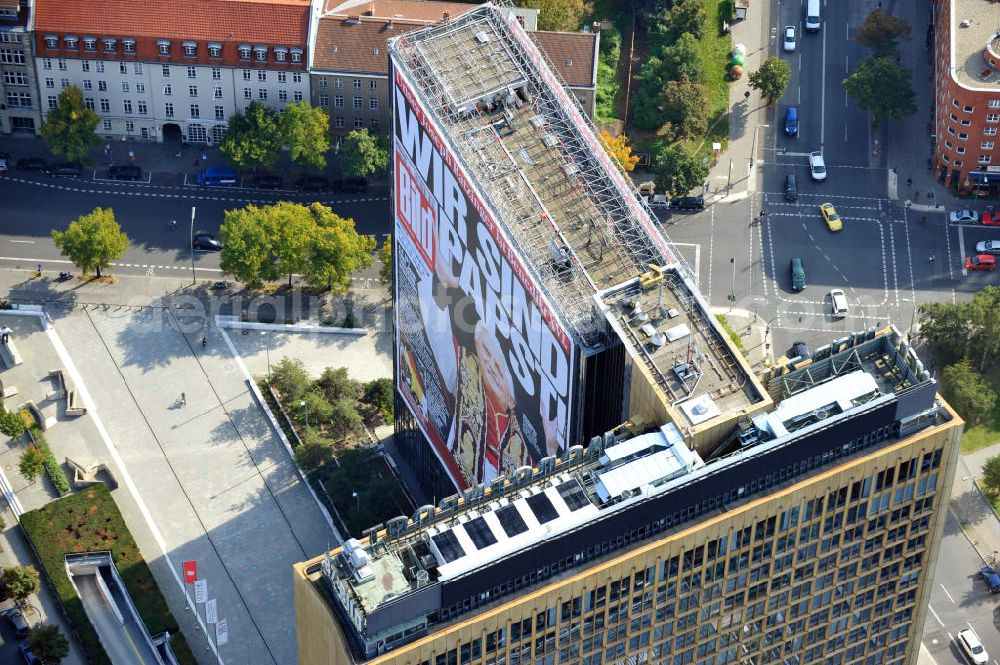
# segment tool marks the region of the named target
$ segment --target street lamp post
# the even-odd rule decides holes
[[[267,330],[262,330],[261,333],[265,338],[266,344],[267,373],[267,381],[269,385],[270,379],[270,370],[269,347],[269,335]]]
[[[352,495],[355,500],[356,504],[356,509],[360,514],[360,511],[359,496],[357,491],[352,491]]]
[[[306,407],[306,403],[304,400],[300,400],[299,404],[300,408],[302,408],[305,420],[305,424],[307,429],[309,428],[308,417],[308,410],[304,407]]]
[[[730,262],[732,266],[732,273],[731,290],[728,298],[731,302],[735,302],[736,298],[735,289],[736,274],[735,257],[731,257]]]
[[[195,262],[195,249],[193,245],[193,233],[196,210],[195,206],[192,206],[191,213],[189,243],[189,248],[191,256],[192,279],[194,284],[196,283]]]

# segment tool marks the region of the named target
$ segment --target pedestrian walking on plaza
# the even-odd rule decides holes
[[[907,186],[911,186],[912,184],[912,178],[907,177]]]
[[[928,261],[932,264],[935,260],[935,256],[933,253],[929,255]]]
[[[179,402],[181,406],[186,406],[186,393],[182,392],[180,396]]]
[[[744,92],[744,97],[747,101],[750,98],[751,94],[752,93],[748,90]]]
[[[201,341],[201,345],[204,350],[207,346],[207,337],[205,336],[203,336]]]
[[[4,344],[4,345],[8,344],[10,333],[11,335],[12,331],[9,327],[5,325],[0,331],[0,343]]]

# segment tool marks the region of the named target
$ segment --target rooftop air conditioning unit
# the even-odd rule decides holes
[[[967,28],[971,26],[971,19],[965,19],[960,22],[960,26],[964,28]]]

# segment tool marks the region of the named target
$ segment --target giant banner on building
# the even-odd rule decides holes
[[[480,199],[401,72],[394,70],[394,173],[397,388],[435,451],[459,488],[491,479],[565,450],[572,397],[572,341],[513,250],[505,234]]]

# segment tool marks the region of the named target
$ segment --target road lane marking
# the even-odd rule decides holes
[[[928,608],[934,618],[939,624],[942,628],[945,625],[934,610],[932,606],[928,605]]]
[[[9,240],[11,243],[30,244],[35,244],[36,241],[26,240],[21,240],[11,239]]]
[[[825,79],[826,43],[826,37],[827,31],[823,30],[822,49],[821,89],[821,103],[820,107],[821,111],[821,151],[824,144],[825,130],[825,110],[826,106],[825,101]]]
[[[965,260],[964,262],[965,254],[963,225],[959,225],[958,231],[958,235],[960,259],[962,267],[962,275],[967,277],[968,272],[965,266]],[[950,269],[950,260],[949,262],[949,271]]]
[[[945,594],[953,604],[955,603],[954,599],[944,586],[943,583],[939,583],[939,585],[942,589]]]

